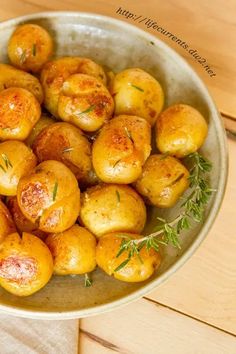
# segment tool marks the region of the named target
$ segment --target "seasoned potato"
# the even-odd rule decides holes
[[[83,74],[75,74],[70,76],[67,80],[65,80],[60,93],[58,103],[58,115],[62,120],[70,122],[85,131],[92,132],[97,130],[111,118],[114,108],[114,102],[108,90],[97,78]]]
[[[22,238],[20,237],[18,233],[12,233],[6,237],[4,241],[0,245],[0,286],[11,293],[18,296],[27,296],[36,292],[46,285],[50,279],[53,271],[53,261],[52,256],[47,246],[37,237],[28,233],[23,233]]]
[[[123,114],[134,115],[144,118],[153,126],[157,118],[163,107],[164,101],[164,94],[162,88],[157,80],[142,69],[134,68],[127,69],[117,74],[111,83],[110,88],[111,93],[115,101],[115,114],[119,115]]]
[[[58,117],[58,103],[59,95],[61,91],[63,84],[66,79],[73,74],[80,73],[89,75],[97,78],[104,84],[106,84],[106,76],[101,66],[89,59],[80,57],[61,57],[63,58],[56,59],[45,64],[41,73],[41,82],[44,90],[45,96],[44,104],[48,111],[56,117]]]
[[[149,123],[141,117],[121,115],[113,119],[103,127],[98,137],[94,143],[92,153],[92,159],[94,168],[96,173],[101,180],[108,183],[113,183],[126,184],[134,182],[138,178],[142,171],[142,166],[149,155],[151,151],[151,129]]]
[[[36,138],[43,129],[52,124],[56,122],[55,121],[51,116],[50,118],[47,114],[43,113],[38,121],[31,131],[28,137],[25,142],[27,145],[31,147],[33,144]]]
[[[77,181],[73,173],[62,163],[57,161],[49,160],[41,163],[29,174],[21,179],[18,185],[17,192],[17,200],[20,208],[25,217],[34,223],[37,223],[39,229],[45,232],[61,232],[71,227],[75,222],[78,216],[80,208],[80,192]]]
[[[20,178],[28,173],[36,166],[37,162],[36,156],[33,154],[32,150],[28,147],[22,142],[18,141],[10,140],[11,141],[6,141],[0,144],[0,194],[7,196],[12,196],[16,195],[17,187]]]
[[[208,129],[207,124],[203,116],[193,107],[183,104],[177,104],[170,107],[163,112],[158,119],[156,125],[156,144],[161,153],[168,153],[177,157],[181,158],[198,150],[201,146],[206,138]]]
[[[1,91],[7,88],[14,87],[18,87],[26,89],[29,91],[36,97],[40,104],[43,102],[43,93],[41,85],[38,79],[32,75],[28,73],[21,70],[17,69],[12,66],[6,64],[0,63],[0,91]]]
[[[96,239],[89,231],[84,228],[77,225],[74,225],[69,229],[61,233],[57,233],[51,234],[46,238],[46,243],[50,250],[52,254],[54,262],[54,273],[58,275],[81,274],[93,271],[96,266]]]
[[[35,223],[33,223],[24,216],[19,207],[16,196],[12,197],[7,198],[7,205],[12,216],[15,224],[20,234],[23,232],[27,232],[39,237],[44,240],[46,238],[47,234],[42,231],[38,229],[38,225]]]
[[[120,231],[135,232],[139,233],[143,230],[146,220],[146,210],[145,205],[142,199],[131,187],[123,185],[107,185],[103,184],[92,187],[86,190],[83,194],[81,200],[80,220],[90,231],[98,237],[110,232]]]
[[[85,182],[92,167],[91,156],[91,150],[89,141],[78,128],[68,123],[63,122],[59,122],[51,125],[42,130],[40,134],[37,137],[33,145],[33,150],[40,162],[47,160],[55,160],[63,162],[68,167],[69,167],[79,181]]]
[[[8,55],[10,60],[13,65],[23,70],[32,72],[36,74],[49,59],[53,52],[53,41],[49,33],[45,29],[38,25],[34,24],[25,24],[16,28],[9,40],[8,45]]]
[[[162,208],[166,208],[171,207],[176,203],[179,198],[189,186],[189,172],[182,163],[175,158],[170,156],[160,155],[151,155],[144,164],[142,174],[138,179],[135,184],[136,189],[141,195],[145,197],[148,202],[158,207]]]
[[[39,119],[41,114],[41,109],[40,105],[35,97],[31,92],[26,90],[22,88],[15,88],[11,87],[0,92],[0,139],[2,141],[11,139],[24,140],[28,137],[33,127]]]
[[[6,236],[16,231],[15,225],[13,221],[12,217],[8,209],[2,201],[0,199],[0,244]]]
[[[102,269],[109,275],[113,275],[117,279],[128,282],[140,282],[145,280],[149,278],[159,266],[161,261],[160,254],[153,249],[147,250],[145,246],[139,251],[140,258],[135,254],[125,266],[119,270],[115,271],[128,257],[128,251],[124,251],[121,255],[117,257],[118,252],[122,241],[121,233],[111,233],[107,234],[100,238],[97,246],[96,253],[96,259],[98,266]],[[136,234],[126,233],[122,232],[122,236],[124,236],[130,239],[140,239],[142,236]]]

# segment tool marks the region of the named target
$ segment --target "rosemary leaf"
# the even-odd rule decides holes
[[[53,190],[53,201],[57,200],[56,199],[58,188],[58,182],[55,182]]]
[[[119,204],[120,202],[120,195],[119,191],[116,190],[116,194],[118,202]]]
[[[134,141],[132,137],[131,133],[128,129],[127,127],[124,127],[125,132],[127,136],[131,141],[133,144],[134,142]]]
[[[35,42],[32,47],[32,52],[33,56],[36,56],[36,52],[37,50]]]
[[[138,86],[134,85],[135,84],[130,84],[131,87],[136,88],[134,89],[141,91],[139,92],[144,92],[144,90]]]
[[[92,284],[92,280],[88,273],[85,273],[84,284],[85,287],[90,287]]]
[[[85,114],[90,112],[94,110],[96,107],[96,105],[92,105],[85,110],[79,113],[79,115]]]

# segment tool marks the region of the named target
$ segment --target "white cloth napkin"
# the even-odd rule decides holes
[[[79,321],[77,320],[54,321],[38,320],[24,319],[0,314],[0,354],[78,354],[78,348]]]

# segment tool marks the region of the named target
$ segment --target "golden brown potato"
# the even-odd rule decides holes
[[[123,115],[114,118],[102,128],[98,137],[94,143],[92,151],[92,159],[94,168],[96,173],[101,180],[108,183],[113,183],[126,184],[134,182],[138,178],[142,171],[142,166],[149,155],[151,151],[151,129],[149,123],[141,117]]]
[[[11,141],[6,141],[0,144],[0,194],[7,196],[12,196],[16,195],[17,187],[20,178],[27,174],[36,166],[37,162],[36,156],[33,154],[32,150],[28,147],[22,142],[18,141],[10,140]]]
[[[78,128],[68,123],[63,122],[59,122],[51,125],[42,130],[40,134],[37,137],[33,145],[33,150],[40,162],[47,160],[55,160],[63,162],[75,175],[78,180],[82,182],[85,182],[92,167],[91,156],[91,148],[88,140]]]
[[[47,246],[37,237],[28,233],[23,233],[22,238],[20,237],[18,233],[12,233],[6,237],[4,241],[0,245],[0,284],[4,289],[17,296],[27,296],[36,292],[46,285],[50,279],[53,271],[53,261],[52,256]]]
[[[45,113],[43,113],[38,121],[31,131],[28,137],[25,142],[28,146],[32,147],[33,144],[36,138],[43,129],[52,124],[56,122],[52,117],[50,117]]]
[[[46,239],[46,243],[50,250],[52,254],[54,262],[54,273],[58,275],[82,274],[90,272],[94,270],[96,266],[96,239],[89,231],[82,227],[78,225],[74,225],[69,229],[61,233],[50,234]]]
[[[36,73],[41,70],[42,66],[48,61],[53,52],[53,41],[49,33],[45,29],[38,25],[34,24],[25,24],[16,28],[9,40],[8,45],[8,55],[10,60],[12,64],[20,69],[31,72]]]
[[[62,120],[70,122],[85,131],[92,132],[97,130],[111,118],[114,108],[114,102],[108,90],[97,78],[83,74],[75,74],[70,76],[67,80],[65,80],[59,96],[58,105],[58,115]]]
[[[21,179],[18,185],[17,192],[17,200],[20,208],[25,217],[34,223],[37,223],[39,229],[45,232],[61,232],[71,227],[75,222],[79,214],[80,206],[80,192],[77,181],[74,175],[63,163],[52,160],[41,162],[30,174],[29,174]]]
[[[81,200],[81,204],[80,219],[84,226],[88,228],[92,233],[99,237],[106,233],[118,231],[136,232],[138,233],[143,230],[146,220],[146,210],[145,205],[142,199],[131,187],[123,185],[102,184],[88,189],[83,193]]]
[[[4,141],[9,139],[24,140],[28,137],[33,127],[37,122],[40,118],[41,113],[41,109],[40,105],[35,97],[31,92],[26,90],[22,88],[16,88],[12,87],[4,90],[0,92],[0,140]]]
[[[208,127],[204,117],[194,108],[188,105],[182,104],[176,104],[165,110],[159,117],[156,124],[156,144],[161,153],[166,153],[181,158],[198,150],[203,143],[207,135]]]
[[[12,197],[7,198],[7,205],[12,216],[15,224],[20,234],[23,232],[27,232],[39,237],[44,240],[47,236],[48,235],[44,232],[38,229],[38,225],[35,223],[33,223],[24,216],[19,207],[16,196]]]
[[[49,112],[58,118],[58,103],[59,95],[61,91],[63,84],[66,79],[73,74],[80,73],[89,75],[97,78],[104,84],[106,84],[106,76],[104,71],[101,66],[89,59],[80,57],[61,57],[63,58],[56,59],[45,64],[41,73],[41,82],[44,90],[45,98],[44,103]]]
[[[161,208],[165,208],[172,207],[177,202],[179,198],[189,186],[189,172],[182,163],[173,157],[169,156],[161,155],[151,155],[144,164],[142,174],[138,179],[135,184],[136,189],[141,195],[145,197],[148,202],[156,206]]]
[[[122,232],[122,234],[117,232],[118,233],[113,233],[107,234],[100,238],[97,246],[96,253],[96,259],[98,266],[102,269],[109,275],[113,275],[117,279],[128,282],[140,282],[148,279],[154,272],[159,266],[161,261],[160,254],[153,249],[148,251],[145,246],[139,251],[140,259],[136,254],[132,256],[129,262],[121,269],[116,271],[116,270],[128,257],[128,251],[124,251],[118,258],[117,256],[122,240],[121,235],[126,237],[130,239],[139,239],[143,236],[136,234]]]
[[[157,80],[149,74],[143,70],[138,68],[130,68],[118,73],[112,81],[110,87],[110,91],[115,101],[115,114],[118,115],[124,114],[140,116],[148,121],[153,126],[157,118],[163,107],[164,101],[164,94],[162,88]]]
[[[28,73],[21,70],[17,69],[12,66],[6,64],[0,63],[0,91],[12,87],[18,87],[26,89],[29,91],[36,97],[40,104],[43,102],[43,93],[41,85],[38,79],[32,75]]]
[[[12,217],[8,209],[2,201],[0,199],[0,244],[6,236],[16,231],[15,225],[13,221]]]

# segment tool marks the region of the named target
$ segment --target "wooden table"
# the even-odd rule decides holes
[[[173,276],[163,285],[147,296],[134,303],[113,312],[80,321],[80,331],[79,354],[109,354],[113,353],[146,354],[236,354],[236,346],[236,213],[235,209],[236,195],[236,142],[229,140],[230,169],[227,190],[221,211],[209,235],[195,255]],[[169,31],[185,41],[203,57],[204,57],[216,75],[211,77],[193,57],[172,40],[153,30],[149,30],[179,52],[191,64],[206,83],[222,114],[236,119],[236,19],[236,0],[191,1],[185,0],[174,1],[148,0],[119,0],[92,0],[86,1],[70,0],[0,0],[0,21],[28,13],[56,10],[72,10],[94,12],[109,15],[137,25],[132,19],[128,19],[116,12],[119,7],[137,15],[152,19]],[[148,31],[143,22],[138,26]]]

